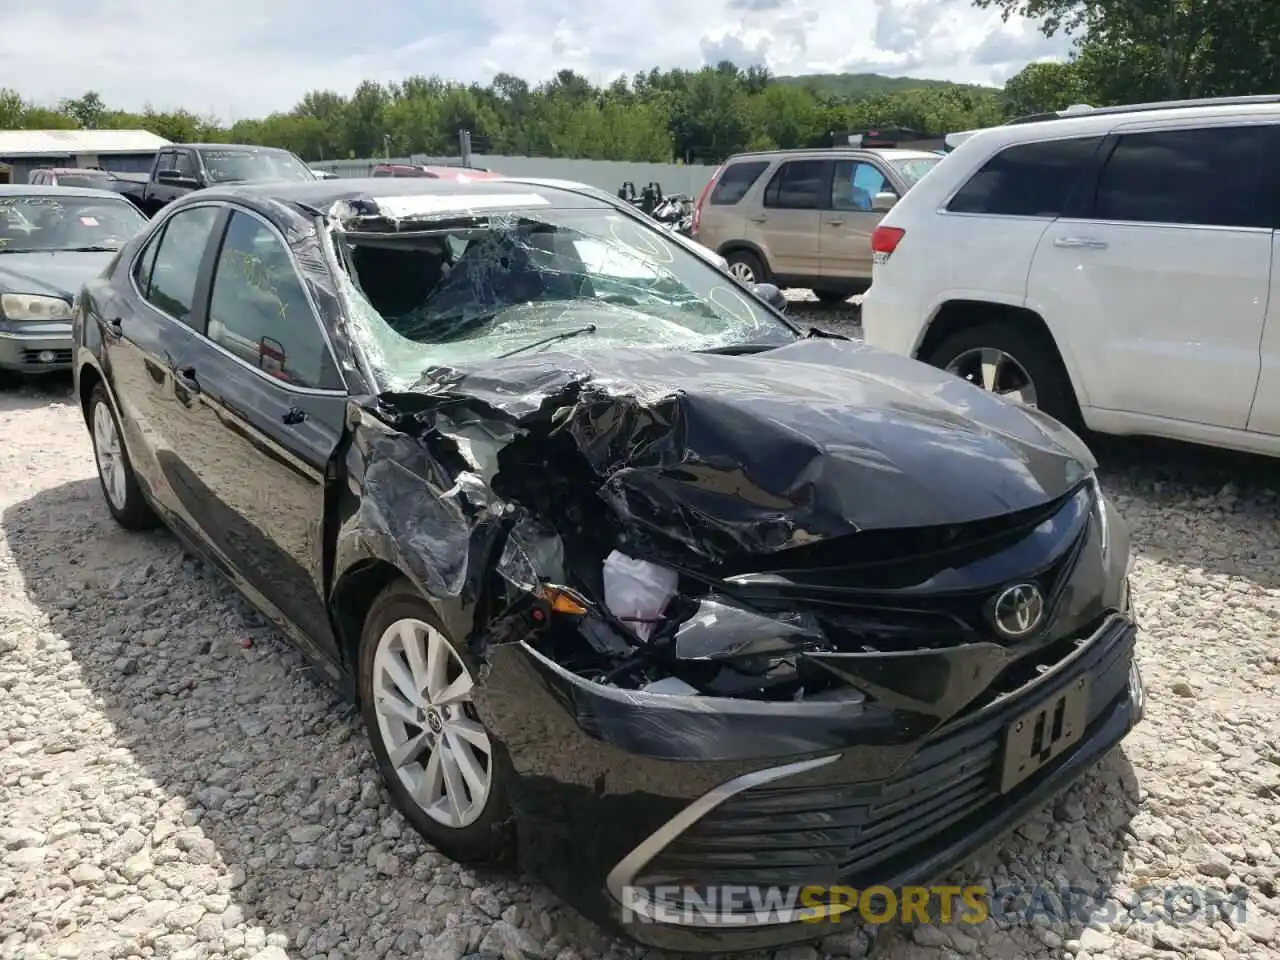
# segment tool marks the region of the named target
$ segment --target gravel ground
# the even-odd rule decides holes
[[[430,851],[391,809],[377,786],[371,757],[354,717],[216,576],[191,559],[163,532],[137,536],[116,529],[100,499],[85,429],[62,384],[0,393],[0,524],[0,957],[418,958],[452,960],[471,954],[542,960],[660,960],[656,953],[604,937],[531,881],[461,870]],[[1136,541],[1135,596],[1144,629],[1139,646],[1149,697],[1147,722],[1076,788],[962,872],[953,882],[1111,888],[1113,898],[1094,917],[1053,919],[1048,905],[1032,923],[856,928],[819,945],[779,951],[781,960],[839,957],[936,958],[959,955],[1000,958],[1280,957],[1280,640],[1280,538],[1273,463],[1146,444],[1101,444],[1105,484],[1132,525]],[[1147,885],[1249,890],[1246,916],[1203,914],[1188,923],[1164,920],[1149,898],[1143,920],[1133,892]],[[794,313],[849,330],[855,310],[802,305]]]

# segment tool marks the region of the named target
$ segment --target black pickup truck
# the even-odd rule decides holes
[[[292,180],[315,180],[318,176],[299,158],[287,150],[248,145],[226,144],[186,144],[159,149],[150,175],[116,174],[112,186],[150,217],[170,202],[192,191],[215,185],[242,182]]]

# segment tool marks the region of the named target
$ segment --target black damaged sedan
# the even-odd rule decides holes
[[[585,914],[660,947],[698,951],[770,946],[826,933],[786,905],[766,916],[748,911],[753,899],[803,887],[930,883],[1078,778],[1138,722],[1143,708],[1127,582],[1129,535],[1097,483],[1089,450],[1059,423],[922,364],[795,326],[694,247],[592,188],[530,181],[338,180],[206,189],[170,205],[81,296],[75,327],[77,385],[110,513],[130,530],[162,522],[195,547],[359,704],[390,796],[439,851],[466,863],[518,861]]]

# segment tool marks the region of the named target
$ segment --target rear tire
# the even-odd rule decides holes
[[[746,250],[734,250],[725,255],[730,274],[742,282],[748,284],[756,284],[769,282],[769,271],[760,258],[750,251]]]
[[[849,292],[836,290],[822,290],[814,289],[812,292],[821,303],[825,305],[834,305],[844,303],[853,295]]]
[[[508,797],[514,771],[502,745],[484,729],[470,699],[474,677],[455,644],[445,633],[433,609],[408,580],[390,583],[373,602],[362,631],[359,661],[359,688],[362,716],[378,768],[394,804],[418,832],[440,852],[459,863],[478,865],[514,860],[514,826]]]
[[[105,384],[99,381],[91,392],[88,410],[90,431],[101,488],[109,510],[118,524],[131,531],[144,531],[157,526],[158,519],[142,493],[123,441],[123,433],[109,398]]]
[[[1055,349],[1036,332],[1015,324],[996,322],[966,327],[944,338],[919,357],[924,362],[963,377],[983,389],[990,389],[979,370],[986,371],[986,379],[991,379],[992,362],[984,362],[984,356],[994,360],[999,354],[1013,361],[1013,366],[1004,367],[993,392],[1005,394],[1016,385],[1020,371],[1029,381],[1034,394],[1034,406],[1078,432],[1081,425],[1079,409],[1069,378]]]

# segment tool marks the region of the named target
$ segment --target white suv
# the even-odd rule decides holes
[[[867,343],[928,362],[1011,398],[1033,404],[1068,424],[1104,433],[1154,435],[1280,456],[1280,268],[1280,165],[1280,97],[1268,96],[1100,109],[984,130],[964,141],[894,206],[873,235],[874,273],[861,313]]]

